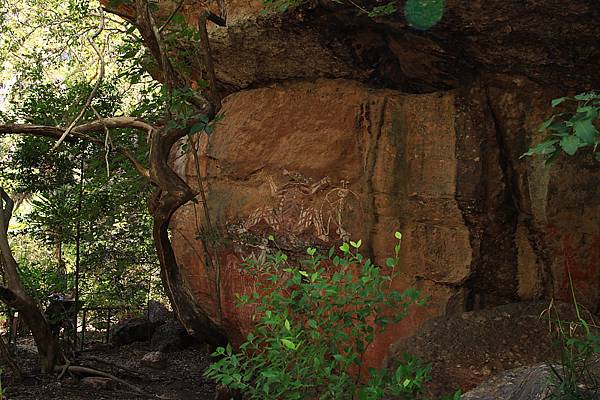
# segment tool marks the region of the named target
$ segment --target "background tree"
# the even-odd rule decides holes
[[[219,110],[220,102],[216,89],[206,26],[207,20],[224,25],[224,20],[209,12],[202,13],[198,21],[198,31],[182,30],[186,40],[200,41],[199,45],[206,68],[208,84],[200,84],[190,80],[179,61],[171,59],[166,39],[178,29],[171,27],[159,29],[155,19],[153,6],[144,0],[136,0],[133,4],[137,17],[132,21],[147,52],[146,62],[156,66],[162,79],[162,84],[151,87],[146,93],[154,89],[155,99],[143,98],[137,110],[144,120],[134,115],[126,117],[116,110],[101,110],[94,105],[102,91],[101,87],[107,75],[105,56],[110,46],[101,47],[98,42],[109,28],[102,11],[91,12],[91,2],[86,6],[57,4],[58,9],[65,11],[65,19],[57,18],[51,23],[69,22],[73,15],[82,17],[74,24],[80,37],[85,37],[93,51],[78,53],[71,50],[65,54],[60,48],[57,52],[59,58],[81,66],[82,53],[97,57],[95,80],[86,96],[71,103],[76,110],[74,119],[69,112],[64,113],[65,118],[59,119],[46,108],[35,114],[44,118],[34,119],[29,111],[16,116],[4,115],[5,124],[0,126],[0,135],[26,135],[41,138],[38,142],[50,147],[48,152],[53,157],[65,152],[65,165],[76,163],[78,152],[69,149],[69,143],[73,149],[83,148],[92,155],[87,160],[97,160],[101,157],[93,157],[94,152],[104,151],[104,163],[109,177],[128,178],[128,171],[135,171],[138,177],[132,182],[141,182],[139,187],[128,183],[138,197],[149,185],[154,189],[150,198],[153,238],[161,268],[162,280],[167,293],[178,315],[187,327],[208,341],[221,342],[224,335],[197,305],[191,295],[184,288],[169,237],[169,223],[172,215],[180,207],[200,194],[181,179],[168,163],[171,152],[181,139],[211,128],[210,122]],[[47,75],[48,62],[37,63],[39,68],[25,68],[20,81],[12,86],[26,90],[31,81],[30,76]],[[129,162],[130,168],[111,168],[112,156],[116,153],[122,157],[117,163]],[[135,31],[122,22],[115,30],[128,37]],[[63,75],[56,83],[62,88],[73,87],[72,82]],[[122,48],[136,49],[134,40],[124,44]],[[4,30],[15,30],[15,24],[4,24]],[[206,93],[195,91],[192,87],[207,88]],[[139,55],[126,53],[125,58],[131,59]],[[63,182],[68,184],[69,174],[65,172]],[[39,107],[40,101],[33,101],[31,107]],[[61,29],[60,34],[70,33],[68,29]],[[52,146],[47,139],[59,141]],[[27,104],[20,98],[14,97],[21,104]],[[21,36],[21,46],[28,38]],[[149,112],[149,105],[155,105],[153,112]],[[58,112],[62,106],[56,105],[54,109]],[[35,55],[30,55],[31,60],[36,60]],[[111,48],[118,53],[120,48]],[[135,84],[136,78],[128,83]]]

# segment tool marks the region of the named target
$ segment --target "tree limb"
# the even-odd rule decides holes
[[[76,139],[84,140],[95,144],[104,147],[105,144],[103,140],[87,135],[90,133],[99,132],[103,132],[107,129],[114,128],[130,128],[148,132],[154,131],[155,127],[139,119],[132,117],[114,117],[101,119],[74,127],[67,135],[65,140],[72,141]],[[16,124],[9,124],[7,125],[0,125],[0,135],[5,134],[26,134],[54,139],[60,139],[66,131],[62,128],[42,125]],[[133,166],[140,176],[148,179],[150,176],[147,168],[141,163],[126,149],[116,145],[113,150],[125,157]]]
[[[226,26],[226,21],[222,19],[222,18],[207,10],[206,10],[199,16],[198,29],[200,33],[200,36],[203,47],[204,62],[207,70],[207,75],[209,82],[210,97],[215,107],[217,113],[221,106],[221,100],[216,87],[216,78],[209,39],[207,29],[207,20],[209,20],[220,26]]]
[[[2,228],[2,232],[0,234],[4,235],[7,233],[10,220],[12,218],[12,214],[14,209],[14,202],[10,196],[6,192],[3,187],[0,187],[0,197],[2,200],[0,203],[0,227]]]
[[[159,33],[161,33],[165,27],[169,25],[169,24],[177,13],[181,8],[183,5],[185,1],[186,0],[180,0],[179,4],[176,7],[163,24],[159,29]]]

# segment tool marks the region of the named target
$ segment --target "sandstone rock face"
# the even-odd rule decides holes
[[[548,166],[538,159],[520,159],[529,146],[541,139],[536,127],[549,115],[551,98],[600,87],[599,13],[596,0],[552,1],[447,1],[444,16],[438,25],[425,33],[408,27],[403,13],[376,20],[357,15],[356,9],[325,1],[312,2],[291,13],[262,15],[259,2],[228,0],[219,2],[187,1],[181,10],[191,25],[206,6],[228,18],[227,28],[210,27],[218,80],[224,94],[223,118],[210,138],[198,136],[201,176],[208,193],[207,208],[200,202],[181,207],[172,220],[173,243],[186,287],[197,301],[197,305],[238,344],[252,325],[253,309],[235,307],[235,295],[253,292],[256,281],[240,266],[243,257],[262,254],[269,242],[264,238],[272,233],[289,253],[300,256],[308,244],[326,248],[348,238],[363,239],[365,252],[379,263],[392,253],[395,229],[403,232],[402,275],[393,284],[400,289],[413,284],[432,297],[430,303],[376,339],[367,362],[379,366],[392,343],[415,332],[422,322],[436,316],[555,296],[570,300],[569,274],[578,299],[597,312],[600,298],[600,165],[583,153]],[[173,164],[180,175],[196,188],[199,180],[194,158],[188,153],[173,154]],[[159,18],[166,18],[177,2],[159,0]],[[179,60],[190,66],[194,79],[202,76],[202,67],[193,60]],[[200,228],[207,225],[207,214],[212,231]],[[377,2],[363,1],[368,8]],[[119,13],[131,16],[129,9]]]
[[[208,203],[213,224],[223,230],[229,244],[225,251],[219,249],[220,287],[216,287],[215,266],[206,266],[206,250],[197,235],[202,222],[200,206],[191,204],[179,210],[173,221],[173,232],[178,260],[199,303],[238,342],[251,325],[251,311],[234,307],[236,294],[251,294],[255,287],[254,279],[240,267],[242,258],[251,254],[258,256],[269,234],[276,236],[279,244],[299,255],[312,243],[325,248],[345,240],[363,238],[366,253],[380,262],[393,253],[394,230],[402,230],[405,240],[402,264],[405,272],[395,285],[400,289],[415,283],[433,297],[432,306],[423,309],[379,339],[373,350],[374,359],[380,359],[393,339],[407,334],[425,317],[446,312],[449,302],[454,307],[461,307],[462,285],[468,277],[472,260],[468,229],[454,195],[456,180],[456,94],[408,95],[386,90],[372,90],[351,81],[319,81],[315,83],[300,83],[242,92],[228,97],[224,107],[224,118],[202,153],[208,186]],[[182,155],[174,164],[191,183],[196,181],[194,159]]]
[[[249,294],[256,288],[253,279],[241,266],[241,259],[249,255],[260,256],[271,233],[292,253],[301,254],[306,246],[316,244],[326,248],[348,238],[364,240],[366,253],[380,263],[392,253],[395,229],[403,232],[402,275],[394,284],[399,290],[413,284],[432,297],[429,305],[379,337],[370,352],[369,361],[379,365],[391,343],[414,332],[421,322],[433,316],[553,295],[569,300],[566,271],[570,268],[580,300],[595,306],[599,280],[589,280],[589,275],[598,273],[598,261],[591,250],[598,237],[599,201],[588,193],[600,171],[591,167],[576,178],[573,169],[589,164],[585,156],[548,166],[536,161],[518,159],[527,148],[551,96],[525,80],[493,78],[460,90],[410,96],[393,90],[374,90],[348,80],[325,80],[285,84],[237,93],[227,98],[222,109],[225,116],[209,140],[201,139],[201,174],[207,183],[208,205],[212,225],[225,237],[226,246],[203,246],[203,205],[191,203],[178,211],[172,223],[176,255],[198,304],[238,343],[252,325],[252,310],[235,308],[236,294]],[[196,167],[192,156],[179,154],[174,163],[179,173],[193,184],[197,184]],[[216,266],[206,262],[208,255],[219,260],[218,280]],[[569,197],[568,209],[556,197]],[[565,256],[565,243],[572,246]]]
[[[187,0],[180,9],[190,25],[196,26],[199,14],[207,8],[227,18],[227,27],[209,26],[217,76],[224,91],[230,92],[292,79],[343,78],[357,80],[372,86],[391,88],[411,93],[431,92],[456,88],[484,73],[513,74],[527,76],[537,82],[566,89],[589,90],[600,86],[597,68],[600,63],[600,50],[598,46],[600,9],[595,0],[506,1],[502,0],[480,1],[447,0],[442,20],[429,31],[419,31],[408,27],[400,0],[398,13],[382,18],[373,19],[360,14],[356,7],[331,0],[305,1],[300,8],[291,13],[267,12],[259,0]],[[171,0],[158,0],[158,19],[166,19],[179,2]],[[202,77],[203,67],[194,60],[180,60],[191,65],[195,78]],[[369,9],[382,3],[375,0],[363,0],[355,3]],[[133,19],[132,7],[121,6],[118,13]]]

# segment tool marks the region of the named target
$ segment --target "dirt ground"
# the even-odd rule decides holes
[[[167,353],[168,366],[164,371],[141,366],[140,361],[144,355],[150,351],[150,343],[135,343],[124,346],[96,345],[80,354],[80,358],[96,358],[126,368],[131,371],[117,370],[112,366],[94,361],[82,361],[81,365],[100,367],[106,372],[113,373],[117,372],[119,377],[141,388],[147,392],[165,398],[177,400],[213,400],[215,395],[215,385],[201,375],[210,362],[210,357],[206,348],[199,346],[192,346],[177,352]],[[30,400],[53,399],[63,400],[146,399],[150,397],[136,394],[122,385],[112,383],[106,388],[96,388],[82,382],[80,378],[67,373],[60,381],[56,377],[42,376],[39,372],[35,351],[30,340],[21,340],[17,346],[16,358],[24,373],[22,378],[18,379],[7,367],[2,377],[2,384],[5,389],[5,395],[8,400]]]

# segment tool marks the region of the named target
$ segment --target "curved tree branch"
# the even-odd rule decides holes
[[[115,117],[101,119],[75,127],[69,132],[65,138],[66,141],[83,140],[104,147],[105,145],[104,140],[89,135],[87,134],[98,132],[104,132],[105,129],[118,128],[130,128],[135,129],[149,133],[155,131],[155,127],[139,119],[132,117]],[[49,138],[57,140],[64,136],[66,130],[62,128],[42,125],[16,124],[10,124],[6,125],[0,125],[0,135],[7,134],[23,134]],[[116,146],[112,149],[127,159],[141,176],[148,179],[150,176],[148,169],[125,148]]]

